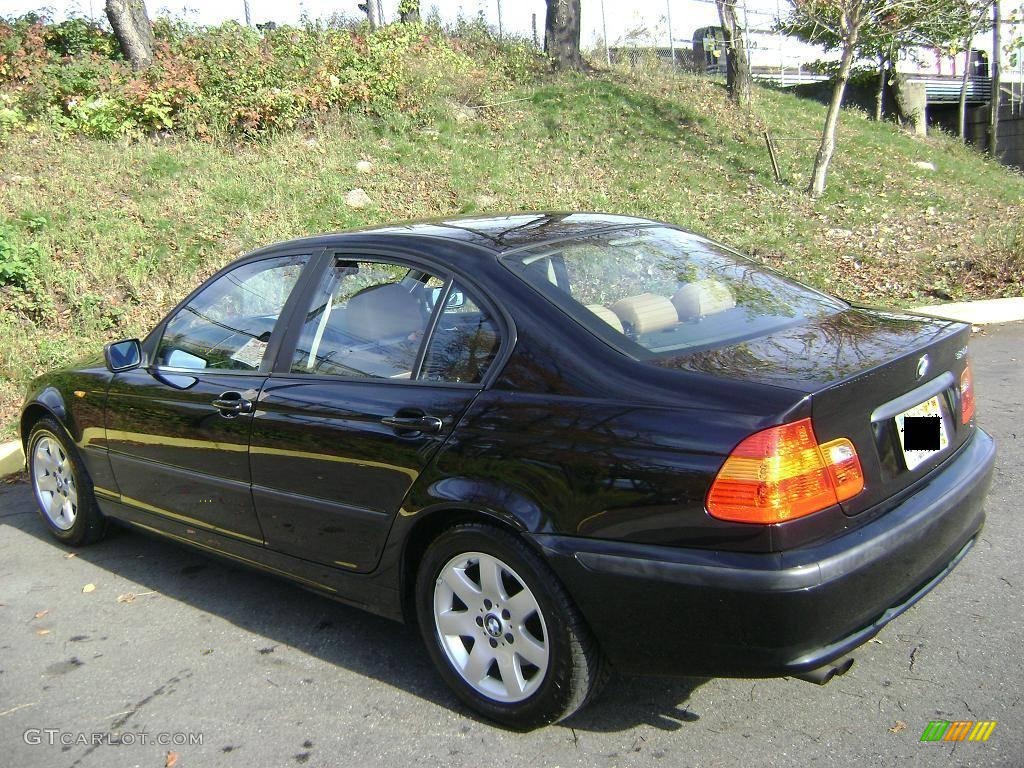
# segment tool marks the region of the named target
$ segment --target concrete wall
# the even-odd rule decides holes
[[[1004,104],[1001,109],[998,132],[998,147],[997,156],[1002,163],[1024,170],[1024,114],[1020,110],[1012,111],[1009,105]],[[968,110],[966,117],[966,133],[969,141],[983,151],[987,151],[988,143],[988,127],[990,115],[989,105]]]

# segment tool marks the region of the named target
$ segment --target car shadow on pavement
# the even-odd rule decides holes
[[[272,576],[155,536],[151,537],[119,525],[113,525],[104,541],[77,550],[53,541],[37,515],[28,483],[20,482],[2,489],[0,523],[29,535],[141,587],[223,619],[248,632],[267,638],[254,644],[253,657],[267,660],[278,646],[284,646],[402,690],[475,719],[480,719],[453,696],[435,672],[415,627],[403,625],[345,605]],[[684,706],[692,691],[706,679],[621,679],[613,677],[599,698],[563,725],[576,731],[619,732],[644,724],[671,731],[699,718]]]

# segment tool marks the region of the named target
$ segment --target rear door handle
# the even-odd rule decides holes
[[[249,413],[252,409],[252,401],[245,399],[240,392],[227,391],[212,401],[212,405],[219,410],[222,416],[229,417],[233,417],[240,414]]]
[[[440,432],[443,426],[443,421],[439,418],[427,415],[409,416],[397,416],[383,417],[380,422],[397,430],[435,434]]]

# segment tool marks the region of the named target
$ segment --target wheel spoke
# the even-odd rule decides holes
[[[57,462],[49,450],[47,444],[43,443],[38,447],[36,458],[39,463],[51,474],[55,473],[58,465]]]
[[[505,601],[505,604],[515,617],[520,621],[524,621],[539,609],[535,599],[529,590],[524,589]]]
[[[55,492],[51,492],[50,498],[48,504],[48,513],[51,519],[56,522],[60,516],[64,500],[64,498],[59,494]]]
[[[498,666],[501,673],[502,681],[506,688],[509,694],[517,697],[522,695],[525,688],[525,681],[522,676],[521,670],[512,654],[502,654],[498,656]]]
[[[537,667],[543,669],[547,663],[548,657],[547,649],[540,643],[523,627],[519,625],[515,632],[515,642],[514,647],[516,652],[527,661]]]
[[[494,658],[494,655],[485,641],[478,639],[474,644],[473,648],[469,656],[468,661],[462,671],[465,678],[473,684],[478,684],[483,680],[489,669]]]
[[[468,607],[469,607],[479,602],[481,597],[480,589],[471,581],[462,568],[447,568],[443,577],[444,582],[461,601]]]
[[[51,492],[56,491],[56,482],[54,477],[51,473],[43,476],[38,476],[36,479],[36,486],[39,491],[47,491]]]
[[[438,628],[443,635],[473,636],[476,627],[470,611],[447,611],[438,615],[437,620]]]
[[[507,600],[507,594],[502,584],[501,577],[502,566],[497,559],[489,557],[480,557],[479,567],[482,591],[484,595],[492,598],[496,598],[503,603]]]

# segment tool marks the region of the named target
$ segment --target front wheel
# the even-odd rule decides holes
[[[62,428],[50,418],[43,418],[32,428],[28,443],[29,472],[40,515],[52,535],[61,542],[74,546],[80,546],[99,540],[105,531],[105,521],[94,499],[91,480],[75,448]]]
[[[428,650],[445,681],[468,706],[487,717],[515,729],[525,730],[564,719],[582,707],[598,690],[606,677],[604,660],[580,613],[546,564],[519,539],[491,526],[463,523],[441,534],[427,549],[419,571],[416,588],[417,617]]]

